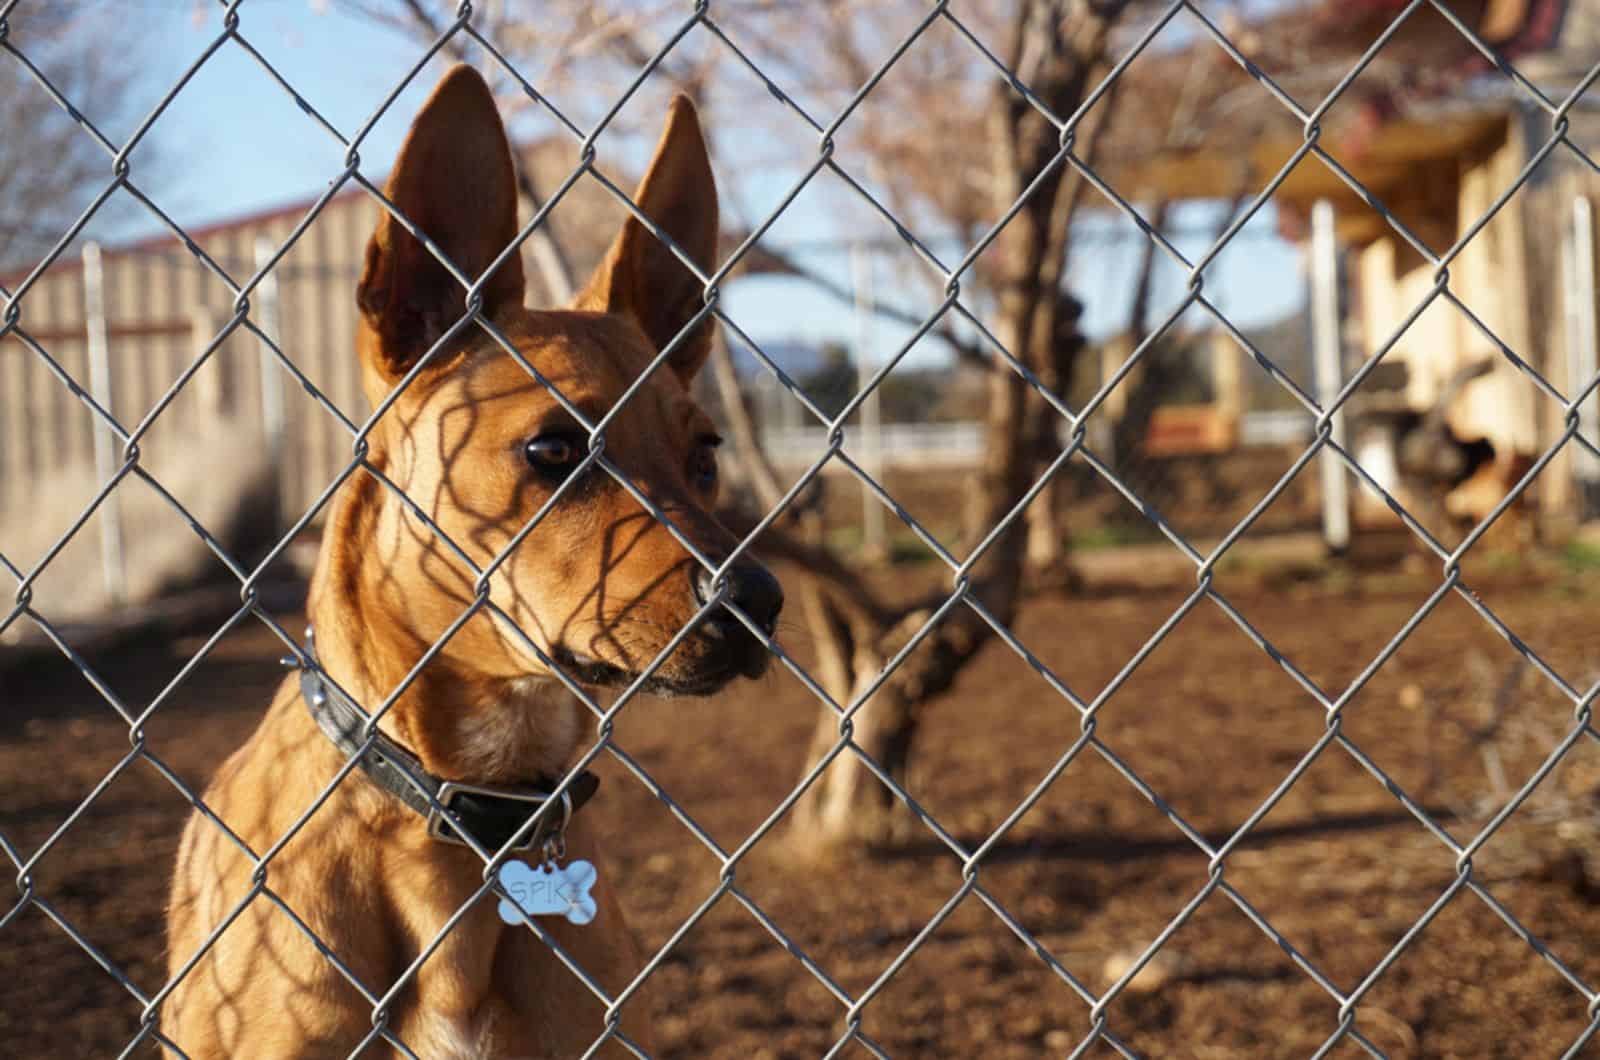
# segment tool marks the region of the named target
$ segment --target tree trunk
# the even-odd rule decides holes
[[[1070,482],[1070,476],[1059,470],[1045,485],[1026,510],[1027,530],[1027,564],[1030,569],[1047,575],[1062,571],[1068,560],[1064,526],[1061,521],[1064,486]],[[1061,303],[1041,326],[1050,327],[1048,347],[1041,359],[1040,381],[1053,394],[1063,398],[1070,387],[1077,358],[1086,344],[1076,328],[1082,307],[1063,291],[1056,296]],[[1058,457],[1065,444],[1061,429],[1064,422],[1059,411],[1041,399],[1035,403],[1035,420],[1030,430],[1034,447],[1035,473],[1042,476]],[[1059,287],[1061,270],[1057,268],[1053,281]],[[1073,213],[1070,204],[1063,214]],[[1062,224],[1070,224],[1070,216]]]
[[[1074,169],[1066,178],[1069,187],[1060,196],[1050,232],[1051,246],[1058,249],[1054,257],[1046,259],[1045,287],[1058,292],[1048,320],[1040,322],[1041,336],[1048,336],[1048,348],[1040,358],[1040,380],[1051,393],[1064,398],[1071,386],[1078,357],[1087,344],[1078,327],[1084,307],[1063,286],[1070,249],[1071,227],[1091,185]],[[1065,502],[1064,493],[1072,477],[1059,472],[1046,484],[1027,510],[1028,535],[1027,558],[1029,568],[1042,573],[1066,573],[1067,547],[1061,517]],[[1033,426],[1036,467],[1040,475],[1056,460],[1063,446],[1060,413],[1044,401],[1036,404],[1037,421]],[[1114,83],[1079,137],[1086,163],[1092,167],[1098,159],[1102,136],[1115,114],[1122,94]]]
[[[839,753],[796,809],[793,837],[796,846],[813,853],[844,843],[885,843],[893,840],[902,821],[895,798],[868,767],[862,757],[848,747]],[[895,762],[903,772],[908,747],[905,743],[908,704],[891,689],[872,698],[852,719],[851,736],[855,746],[887,770]],[[814,763],[833,750],[840,738],[838,718],[829,710],[820,714],[807,760]],[[841,703],[846,705],[868,689],[879,668],[870,665],[857,665],[853,684]]]
[[[994,241],[997,339],[1037,377],[1056,374],[1053,358],[1064,300],[1057,296],[1067,234],[1058,214],[1066,165],[1056,163],[1060,133],[1030,105],[1003,85],[996,88],[989,115],[996,217],[1011,207],[1037,178],[1038,184]],[[964,543],[969,550],[1002,528],[972,565],[960,589],[1002,624],[1011,624],[1017,612],[1026,557],[1027,522],[1012,512],[1032,484],[1038,451],[1036,434],[1048,404],[1012,366],[995,358],[988,379],[984,456],[964,504]],[[960,671],[993,634],[976,610],[958,603],[852,719],[852,741],[898,785],[906,786],[924,703],[949,688]],[[1080,0],[1040,0],[1021,5],[1008,66],[1059,114],[1071,113],[1085,97],[1091,73],[1103,55],[1106,36],[1124,3],[1089,4]],[[841,752],[795,806],[792,834],[800,846],[814,850],[842,843],[893,840],[908,830],[911,821],[902,804],[850,748]],[[849,655],[837,651],[825,668],[839,673],[827,688],[843,706],[872,686],[884,665],[915,635],[944,600],[933,600],[871,628],[851,624]],[[838,717],[826,710],[814,734],[811,763],[838,744]]]

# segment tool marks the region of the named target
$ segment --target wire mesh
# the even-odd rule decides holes
[[[0,557],[15,590],[0,630],[30,622],[74,664],[128,728],[129,750],[41,845],[29,853],[0,835],[0,848],[14,868],[17,890],[0,930],[30,907],[44,914],[142,1007],[142,1024],[125,1053],[151,1042],[185,1055],[160,1029],[161,1006],[231,923],[253,902],[276,903],[371,1006],[371,1034],[349,1044],[352,1057],[377,1040],[415,1057],[390,1024],[393,1008],[469,909],[486,896],[505,897],[497,876],[516,844],[492,851],[468,840],[483,863],[483,884],[393,982],[364,982],[270,888],[272,862],[357,766],[354,756],[268,850],[252,850],[147,743],[144,725],[222,638],[244,622],[263,622],[297,662],[334,681],[259,598],[263,574],[354,476],[376,478],[474,579],[473,599],[382,701],[366,704],[368,748],[382,719],[470,618],[490,613],[562,680],[593,718],[595,736],[555,789],[559,796],[590,763],[607,755],[639,781],[719,864],[719,884],[621,990],[608,992],[531,916],[522,920],[606,1008],[590,1053],[610,1043],[646,1055],[621,1029],[621,1012],[697,923],[726,900],[741,906],[836,999],[845,1027],[828,1056],[854,1048],[889,1055],[863,1028],[863,1013],[949,916],[969,898],[980,902],[1083,1002],[1092,1028],[1070,1051],[1076,1057],[1102,1046],[1135,1057],[1109,1012],[1119,996],[1202,906],[1220,893],[1338,1005],[1318,1057],[1349,1043],[1374,1056],[1385,1055],[1362,1025],[1362,1000],[1439,913],[1468,892],[1494,912],[1587,1006],[1589,1025],[1564,1053],[1576,1057],[1600,1029],[1600,994],[1515,917],[1474,872],[1474,858],[1577,744],[1600,741],[1592,709],[1600,684],[1575,688],[1510,629],[1465,580],[1462,559],[1568,445],[1600,453],[1578,430],[1578,407],[1600,387],[1600,377],[1575,381],[1565,394],[1491,331],[1451,288],[1451,264],[1554,152],[1598,168],[1569,134],[1571,110],[1600,73],[1597,65],[1563,99],[1548,98],[1441,0],[1412,0],[1325,96],[1301,103],[1254,64],[1203,6],[1183,0],[1167,5],[1098,77],[1073,114],[1055,114],[967,23],[959,3],[933,3],[834,115],[813,115],[751,58],[713,0],[684,5],[682,17],[596,123],[583,127],[558,109],[481,33],[475,5],[464,3],[363,124],[347,136],[249,42],[249,0],[224,3],[220,30],[124,141],[111,141],[53,84],[9,26],[19,0],[0,5],[0,60],[19,64],[104,153],[104,187],[29,273],[0,295],[0,339],[14,339],[43,364],[121,448],[115,471],[51,548],[29,569]],[[402,92],[454,43],[473,41],[579,144],[580,162],[494,263],[516,254],[576,183],[594,179],[693,272],[704,293],[699,311],[603,415],[591,416],[568,399],[481,310],[486,277],[463,274],[362,171],[362,148]],[[609,477],[673,535],[717,586],[694,619],[727,608],[836,718],[838,736],[769,816],[734,849],[725,849],[614,737],[614,723],[693,627],[686,624],[608,706],[566,673],[489,595],[490,578],[590,469]],[[1450,303],[1561,412],[1565,427],[1494,509],[1453,548],[1440,541],[1333,438],[1332,419],[1429,305]],[[1438,604],[1452,595],[1466,602],[1572,705],[1571,723],[1537,770],[1468,841],[1459,841],[1343,730],[1344,710]],[[1307,158],[1325,165],[1435,270],[1432,287],[1324,405],[1251,345],[1204,289],[1205,270]],[[1323,143],[1323,118],[1407,21],[1425,7],[1442,16],[1501,72],[1548,122],[1525,166],[1451,246],[1436,252],[1354,177]],[[1088,442],[1090,420],[1126,376],[1190,309],[1214,319],[1315,422],[1314,437],[1255,507],[1214,547],[1202,551],[1138,494]],[[1248,901],[1227,877],[1230,857],[1318,760],[1336,747],[1353,758],[1445,849],[1455,878],[1361,982],[1343,990]],[[1188,613],[1208,599],[1324,710],[1326,729],[1252,813],[1219,843],[1192,826],[1102,738],[1101,710]],[[1442,566],[1438,585],[1347,688],[1321,688],[1234,606],[1217,585],[1217,567],[1254,523],[1318,456],[1336,458],[1387,504]],[[1182,16],[1230,57],[1302,125],[1302,143],[1202,254],[1187,256],[1103,179],[1077,146],[1081,123],[1170,22]],[[1051,173],[1068,169],[1080,174],[1188,276],[1187,292],[1094,395],[1076,409],[1047,387],[963,297],[972,269]],[[1208,877],[1114,982],[1098,992],[1079,978],[984,883],[985,858],[1085,752],[1097,755],[1148,800],[1207,859]],[[1028,794],[977,846],[961,842],[854,739],[857,717],[927,636],[965,608],[1076,710],[1082,729]],[[705,271],[595,165],[597,142],[650,75],[691,35],[714,37],[817,137],[816,154],[800,177],[713,271]],[[1141,512],[1194,567],[1194,589],[1098,694],[1085,698],[1054,673],[973,591],[972,571],[1072,459],[1084,463]],[[710,558],[606,453],[606,431],[691,331],[713,319],[741,338],[827,436],[827,445],[727,557]],[[949,593],[877,674],[841,702],[726,594],[727,573],[830,464],[842,467],[891,509],[948,570]],[[944,292],[937,305],[841,411],[829,415],[727,314],[723,285],[812,180],[825,171],[840,178],[870,211],[887,221]],[[1016,372],[1056,412],[1064,445],[1010,511],[959,557],[845,450],[844,425],[921,338],[953,317],[974,331],[996,370]],[[857,757],[961,867],[962,883],[864,990],[847,991],[739,885],[739,865],[840,755]],[[474,330],[486,334],[568,410],[589,440],[583,463],[491,563],[481,566],[368,457],[372,430],[427,367]],[[837,135],[923,35],[938,24],[952,30],[1059,134],[1058,148],[1029,186],[949,263],[839,162]],[[33,885],[34,870],[122,774],[141,762],[153,767],[254,865],[254,886],[158,991],[141,990]],[[462,287],[468,307],[364,420],[338,407],[298,366],[291,350],[252,319],[252,297],[332,199],[354,186],[420,239]],[[230,336],[242,331],[259,344],[348,437],[349,460],[261,562],[246,568],[142,464],[141,440]],[[272,253],[259,263],[217,260],[144,192],[132,153],[209,59],[224,47],[243,50],[345,153],[345,166]],[[136,423],[119,420],[32,335],[25,316],[29,293],[74,244],[90,220],[118,191],[131,195],[232,295],[231,313],[184,371]],[[239,607],[163,690],[142,708],[119,697],[36,605],[35,583],[116,489],[137,478],[158,492],[238,583]]]

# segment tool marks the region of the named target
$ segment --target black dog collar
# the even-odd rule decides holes
[[[426,819],[429,834],[444,841],[464,844],[464,832],[486,851],[497,851],[515,836],[538,808],[552,799],[549,789],[556,785],[527,787],[480,785],[444,780],[427,772],[415,755],[379,731],[369,747],[365,735],[367,716],[336,688],[324,680],[319,668],[302,666],[300,679],[303,700],[321,730],[347,758],[359,755],[359,765],[376,786],[394,796]],[[560,841],[573,815],[596,793],[600,778],[585,769],[560,796],[561,811],[549,813],[512,849],[525,850]],[[307,629],[307,656],[316,663],[312,631]]]

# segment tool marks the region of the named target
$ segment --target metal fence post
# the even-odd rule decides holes
[[[286,418],[282,375],[276,357],[267,343],[262,342],[259,355],[261,418],[262,432],[272,470],[275,500],[279,514],[287,511],[282,465],[284,449]],[[260,329],[274,344],[281,344],[280,315],[280,289],[276,272],[267,272],[258,286],[257,316]],[[254,246],[254,262],[258,272],[271,261],[275,251],[274,243],[264,235],[257,237]]]
[[[866,388],[876,370],[876,358],[873,351],[873,318],[876,311],[871,250],[860,242],[852,244],[851,259],[853,277],[856,341],[855,361],[859,386]],[[873,388],[861,404],[860,419],[862,466],[872,478],[881,481],[883,473],[881,399],[881,388]],[[882,556],[887,550],[884,506],[864,482],[861,489],[863,508],[862,549],[867,556]]]
[[[1569,363],[1569,393],[1578,393],[1600,370],[1600,358],[1597,353],[1596,288],[1592,205],[1586,196],[1579,195],[1573,199],[1571,222],[1564,257],[1566,328]],[[1581,521],[1595,514],[1600,493],[1600,460],[1574,446],[1572,468],[1577,494],[1577,516]],[[1578,428],[1580,436],[1592,442],[1600,441],[1600,406],[1592,395],[1578,407]]]
[[[98,242],[85,243],[82,251],[85,309],[86,341],[91,394],[96,402],[109,413],[113,413],[113,379],[109,363],[108,332],[105,316],[102,248]],[[110,603],[118,607],[127,601],[126,582],[120,500],[114,489],[105,498],[99,510],[100,544],[103,583]],[[115,439],[109,428],[97,421],[91,428],[96,477],[102,484],[114,475],[117,462],[113,447]]]
[[[1339,270],[1335,209],[1329,200],[1319,200],[1312,209],[1311,285],[1312,348],[1317,402],[1325,408],[1336,398],[1343,383],[1341,358]],[[1328,547],[1335,552],[1343,551],[1350,542],[1350,519],[1348,478],[1340,459],[1326,448],[1320,455],[1320,472],[1323,532]],[[1343,447],[1347,439],[1342,406],[1331,418],[1332,441]]]

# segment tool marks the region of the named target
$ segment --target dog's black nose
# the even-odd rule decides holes
[[[773,631],[784,602],[783,590],[776,578],[761,564],[751,561],[744,561],[734,565],[726,574],[728,590],[725,599],[736,606],[770,635]],[[702,571],[695,581],[696,595],[703,604],[715,593],[711,573]]]

